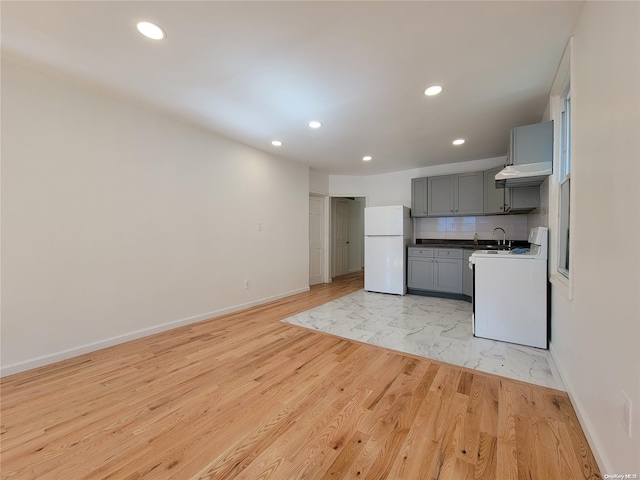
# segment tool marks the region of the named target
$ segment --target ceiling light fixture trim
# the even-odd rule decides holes
[[[150,39],[157,40],[161,40],[166,38],[166,32],[159,26],[153,23],[146,21],[141,21],[136,24],[137,30],[146,37]]]
[[[317,121],[313,120],[315,121],[310,121],[308,125],[310,128],[315,129],[319,128],[322,126],[321,122]]]
[[[423,93],[428,96],[433,96],[438,94],[442,92],[443,88],[438,85],[434,85],[429,87]]]

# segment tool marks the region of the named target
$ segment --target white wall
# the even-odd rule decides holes
[[[180,324],[210,317],[219,313],[308,289],[308,168],[232,142],[158,114],[3,60],[2,78],[2,374],[12,373]],[[251,288],[244,290],[244,279],[251,279]],[[263,222],[263,231],[257,232],[257,221]]]
[[[309,190],[311,193],[327,195],[329,192],[329,178],[328,174],[311,169],[309,169]]]
[[[492,158],[452,164],[448,164],[401,171],[378,175],[362,176],[338,175],[329,175],[329,193],[333,196],[367,196],[367,206],[404,205],[411,208],[411,179],[415,178],[485,170],[505,163],[506,157]]]
[[[557,279],[553,282],[552,301],[552,351],[571,397],[598,457],[604,474],[640,473],[640,252],[636,244],[640,234],[640,204],[637,185],[640,174],[640,2],[587,2],[576,30],[574,66],[571,78],[573,118],[572,141],[572,224],[571,235],[573,291]],[[623,390],[633,401],[633,439],[629,438],[622,425]],[[557,188],[550,187],[549,218],[552,227],[557,215]],[[557,251],[556,232],[551,231],[551,247]]]

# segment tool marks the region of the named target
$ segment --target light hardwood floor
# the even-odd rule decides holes
[[[362,275],[356,274],[337,279],[333,284],[312,287],[310,292],[240,312],[145,338],[2,379],[1,431],[1,475],[3,479],[251,479],[493,479],[561,479],[602,478],[566,393],[322,334],[280,322],[284,318],[362,288]]]

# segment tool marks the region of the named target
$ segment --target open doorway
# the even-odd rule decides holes
[[[332,197],[330,204],[331,217],[330,228],[330,256],[331,278],[359,271],[364,268],[364,210],[366,202],[366,197]]]

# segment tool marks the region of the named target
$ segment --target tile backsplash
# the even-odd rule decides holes
[[[414,234],[416,239],[449,239],[472,240],[477,232],[479,240],[502,240],[502,232],[497,232],[493,236],[493,230],[498,226],[505,230],[507,240],[527,240],[529,230],[527,214],[516,215],[473,216],[463,217],[440,217],[418,218],[414,220]]]

